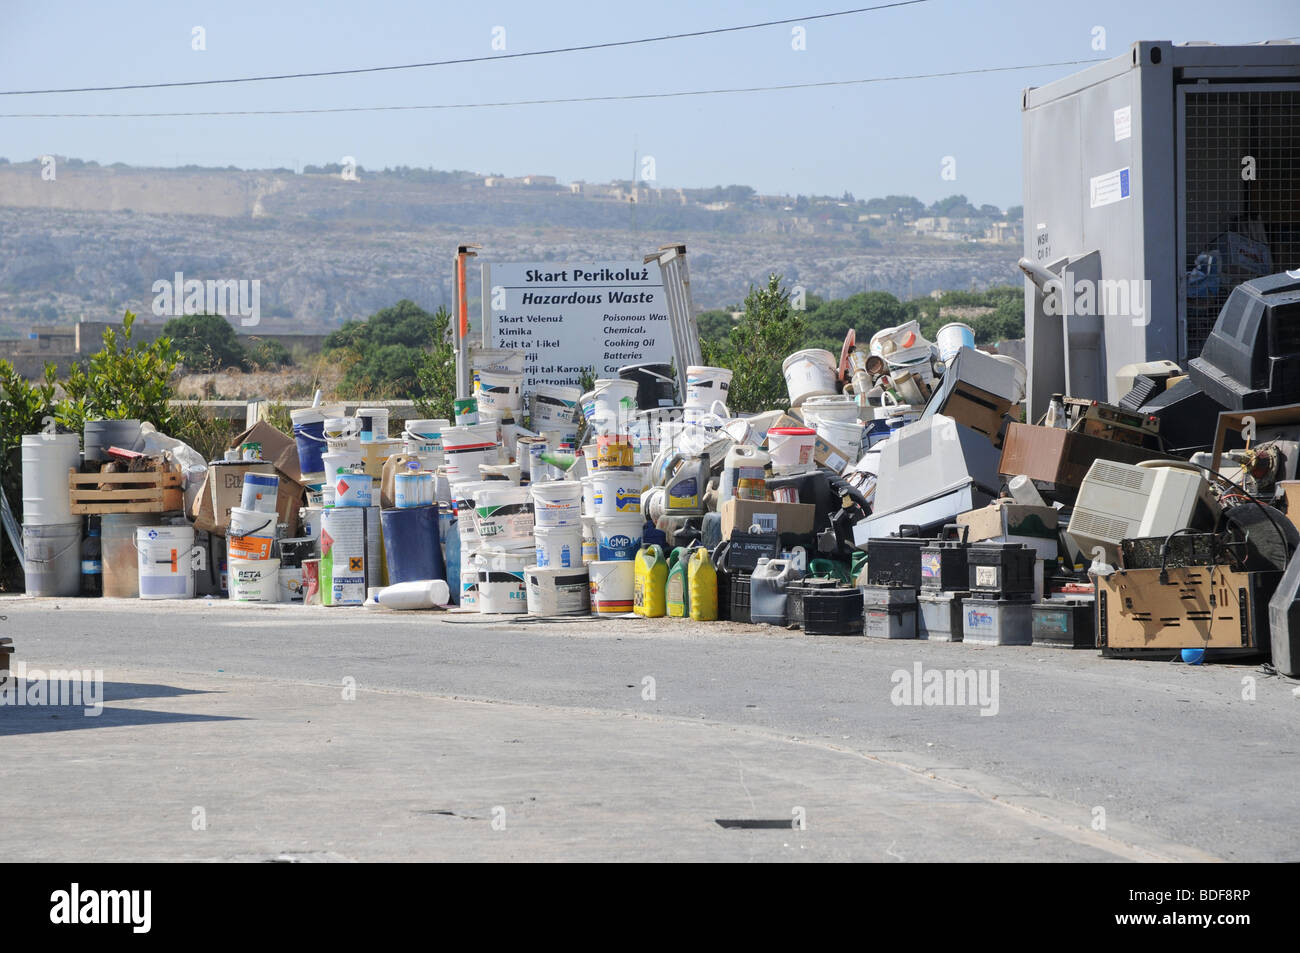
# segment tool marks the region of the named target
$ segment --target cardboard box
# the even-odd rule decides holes
[[[956,519],[957,524],[969,527],[967,539],[971,543],[986,541],[995,542],[1022,543],[1036,550],[1038,560],[1056,561],[1059,549],[1059,521],[1057,511],[1051,507],[1041,507],[1009,502],[1005,502],[960,514]]]
[[[230,448],[236,449],[246,442],[256,442],[262,444],[262,461],[271,463],[282,476],[300,484],[302,480],[296,442],[292,437],[286,435],[265,421],[260,421],[233,439]]]
[[[244,474],[250,472],[270,475],[276,473],[276,467],[268,461],[254,462],[216,462],[209,465],[207,477],[189,514],[196,528],[224,538],[232,507],[239,506],[242,496]],[[298,523],[298,510],[303,504],[304,488],[296,481],[281,473],[276,508],[279,522],[288,524],[290,536],[295,534]]]
[[[846,467],[857,462],[857,458],[851,458],[849,454],[835,445],[828,442],[819,435],[815,438],[814,449],[814,459],[818,466],[827,468],[838,474],[842,473]]]
[[[766,531],[773,527],[779,535],[811,535],[814,529],[816,509],[815,504],[769,502],[733,499],[723,503],[720,511],[722,538],[728,540],[734,530],[747,531],[756,521]]]

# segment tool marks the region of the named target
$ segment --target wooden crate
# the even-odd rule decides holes
[[[183,509],[182,473],[176,471],[160,472],[80,474],[71,469],[69,479],[72,513],[76,515],[95,515],[137,513],[159,513]],[[111,489],[101,489],[101,484],[111,486]]]

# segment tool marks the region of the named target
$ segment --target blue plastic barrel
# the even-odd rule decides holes
[[[426,506],[386,509],[381,512],[382,530],[390,584],[446,578],[446,571],[439,536],[438,504]]]

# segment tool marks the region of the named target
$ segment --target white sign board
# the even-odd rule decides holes
[[[605,262],[483,263],[484,346],[525,351],[524,388],[526,392],[538,383],[577,385],[584,369],[594,367],[597,378],[615,377],[618,368],[629,364],[670,361],[673,356],[671,330],[660,270],[655,262]]]

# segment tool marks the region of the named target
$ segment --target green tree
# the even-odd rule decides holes
[[[171,378],[179,363],[170,340],[165,335],[147,344],[132,343],[132,328],[136,314],[125,312],[121,334],[111,327],[103,332],[103,347],[91,357],[85,367],[73,367],[64,385],[66,400],[61,402],[56,413],[58,420],[70,430],[81,432],[87,419],[138,419],[152,422],[160,432],[168,433],[173,414],[167,403],[172,397]]]
[[[428,418],[452,420],[456,383],[455,348],[451,333],[451,314],[446,307],[440,307],[433,316],[434,322],[434,331],[431,350],[424,355],[417,371],[418,394],[414,399],[416,407],[421,415]]]
[[[805,322],[801,315],[790,308],[790,294],[777,274],[770,274],[766,287],[751,286],[744,302],[744,314],[732,328],[725,343],[701,341],[706,363],[730,368],[734,373],[728,396],[731,412],[758,412],[788,405],[788,395],[781,364],[789,354],[805,347]]]
[[[273,339],[253,338],[245,349],[247,360],[250,366],[258,370],[273,370],[293,364],[293,359],[285,345],[279,341]]]
[[[326,353],[346,366],[339,395],[358,399],[390,397],[394,398],[427,396],[420,381],[420,370],[424,363],[424,355],[446,332],[439,332],[437,318],[409,300],[404,299],[393,306],[375,313],[364,321],[351,321],[327,337],[323,347]]]
[[[202,372],[215,371],[230,367],[245,369],[249,366],[247,355],[234,328],[226,318],[220,315],[198,314],[173,318],[164,325],[164,332],[173,342],[178,359],[188,369]]]

